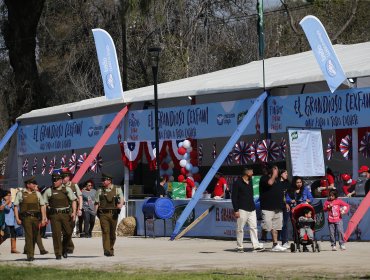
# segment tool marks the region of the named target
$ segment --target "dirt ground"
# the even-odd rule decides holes
[[[264,274],[299,276],[299,275],[314,276],[330,275],[335,278],[343,277],[348,278],[352,276],[363,277],[370,277],[369,253],[370,249],[370,242],[351,242],[346,244],[348,250],[332,252],[329,242],[319,242],[321,249],[321,253],[292,253],[288,250],[284,252],[270,252],[271,243],[265,243],[266,251],[253,254],[250,242],[245,242],[245,253],[237,253],[235,249],[236,241],[192,238],[183,238],[177,241],[170,241],[166,238],[118,237],[115,246],[115,257],[103,257],[102,242],[100,237],[94,237],[89,239],[81,238],[74,238],[75,252],[66,259],[56,261],[53,253],[52,238],[43,239],[45,248],[51,253],[44,255],[39,255],[39,251],[36,247],[35,261],[31,263],[26,262],[24,254],[10,254],[10,241],[4,242],[0,247],[0,264],[6,264],[40,266],[44,266],[60,268],[88,268],[101,270],[110,269],[123,269],[127,271],[143,270],[180,271],[226,271],[230,272],[251,271]],[[17,249],[23,252],[24,238],[17,239]]]

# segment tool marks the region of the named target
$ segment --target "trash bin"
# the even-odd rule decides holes
[[[175,208],[172,200],[168,198],[153,197],[145,201],[142,207],[142,210],[145,218],[149,219],[153,218],[158,219],[169,219],[173,216]]]

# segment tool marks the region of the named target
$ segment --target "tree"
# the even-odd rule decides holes
[[[36,33],[37,27],[44,4],[46,0],[5,0],[4,2],[7,7],[8,16],[8,20],[4,22],[2,31],[4,36],[6,46],[9,51],[9,60],[14,72],[15,97],[9,96],[5,96],[9,110],[9,116],[12,121],[21,113],[29,111],[32,108],[42,108],[45,104],[45,99],[41,92],[41,86],[37,69],[35,52],[36,46]]]

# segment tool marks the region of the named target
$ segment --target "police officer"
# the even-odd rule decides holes
[[[116,229],[118,217],[120,210],[124,204],[124,200],[122,191],[121,187],[112,184],[112,176],[106,174],[102,174],[102,182],[103,186],[99,188],[96,194],[95,199],[95,210],[100,220],[102,235],[104,254],[106,257],[114,256],[114,245],[116,238]]]
[[[75,222],[76,212],[76,197],[70,187],[67,187],[62,184],[62,177],[60,173],[56,172],[52,174],[52,187],[47,189],[44,193],[44,199],[47,209],[48,216],[51,224],[54,252],[57,260],[60,260],[62,256],[67,259],[67,245],[69,244],[72,234],[73,229],[71,226],[71,220]],[[70,208],[70,204],[72,205],[72,209]],[[63,241],[61,239],[63,234]]]
[[[23,224],[24,229],[25,233],[25,247],[27,254],[27,261],[34,261],[34,253],[35,245],[40,228],[39,225],[41,220],[41,226],[45,226],[47,220],[46,216],[45,205],[42,195],[36,191],[37,183],[34,176],[24,181],[26,190],[20,191],[16,194],[14,203],[15,209],[15,217],[18,224]],[[19,210],[20,207],[20,213],[18,212]]]
[[[71,176],[72,174],[68,168],[63,168],[61,174],[63,181],[63,186],[71,188],[71,189],[77,198],[77,205],[76,203],[77,215],[79,217],[81,217],[82,213],[82,193],[79,187],[76,183],[71,182]],[[74,245],[72,239],[72,237],[67,247],[67,253],[69,254],[73,254],[74,249]],[[75,227],[76,222],[71,220],[72,234]],[[82,219],[78,218],[79,223],[82,223]]]

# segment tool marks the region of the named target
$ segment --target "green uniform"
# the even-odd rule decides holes
[[[39,225],[42,217],[41,212],[41,206],[45,205],[42,195],[36,191],[32,191],[24,190],[18,192],[15,198],[14,205],[20,208],[20,218],[22,221],[25,233],[25,250],[27,254],[27,259],[32,259],[34,256],[35,243],[37,242],[37,236],[40,235],[39,230],[40,230]]]
[[[52,187],[47,189],[44,194],[44,200],[46,205],[47,203],[49,207],[47,211],[51,224],[54,252],[57,258],[63,255],[67,252],[67,246],[72,236],[72,231],[71,222],[72,218],[70,216],[71,211],[70,208],[70,203],[76,199],[76,197],[71,189],[62,185],[58,188]],[[63,235],[63,242],[61,239]]]
[[[81,196],[82,196],[82,192],[81,192],[79,187],[77,184],[70,182],[69,182],[65,184],[62,184],[66,187],[72,188],[71,189],[77,198],[76,203],[76,210],[79,209],[79,202],[78,197]],[[73,238],[71,238],[67,246],[67,251],[72,254],[74,251],[74,245],[72,239]],[[71,224],[72,232],[73,234],[73,230],[75,227],[76,221],[73,221],[71,218]]]
[[[102,232],[104,254],[114,256],[114,246],[116,238],[116,229],[118,217],[120,210],[116,206],[116,200],[120,200],[123,196],[121,187],[110,184],[107,188],[103,187],[99,188],[96,194],[95,199],[95,203],[99,205],[97,213],[99,218]]]

